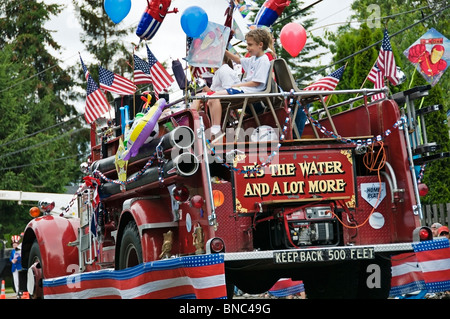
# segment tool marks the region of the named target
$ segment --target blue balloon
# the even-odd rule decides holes
[[[208,23],[208,17],[205,11],[201,8],[197,6],[191,6],[186,9],[183,13],[181,17],[181,25],[183,30],[187,36],[195,38],[199,36],[203,33],[207,27]]]
[[[104,7],[107,14],[112,21],[117,24],[118,23],[122,21],[128,14],[131,8],[131,0],[105,0],[104,3]]]

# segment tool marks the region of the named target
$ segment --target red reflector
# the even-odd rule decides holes
[[[173,198],[179,202],[184,202],[188,200],[189,196],[189,191],[186,186],[178,185],[174,188],[173,193]]]
[[[420,183],[418,186],[419,196],[421,196],[422,197],[427,195],[428,194],[428,190],[429,190],[426,184]]]
[[[215,238],[211,241],[210,245],[212,253],[213,252],[218,253],[224,250],[224,245],[223,241],[219,238]]]
[[[202,207],[204,203],[204,199],[199,195],[194,195],[191,199],[191,203],[193,207],[198,208],[198,209]]]
[[[429,231],[426,229],[421,229],[419,232],[419,236],[420,240],[431,240]]]

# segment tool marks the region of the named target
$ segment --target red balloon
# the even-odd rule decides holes
[[[292,57],[296,57],[301,51],[305,45],[307,37],[306,32],[302,25],[295,23],[287,23],[282,29],[280,33],[280,40],[283,47]]]

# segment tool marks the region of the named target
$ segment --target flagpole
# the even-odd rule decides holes
[[[191,80],[192,82],[193,78],[190,66],[187,65],[186,71],[185,82],[185,91],[184,93],[185,101],[184,101],[186,108],[188,104],[188,95],[189,89],[187,83],[188,83],[187,76],[188,69],[189,71]],[[186,35],[185,48],[185,53],[187,57],[189,49],[188,42],[188,38]],[[189,63],[186,60],[187,64]]]
[[[137,46],[133,43],[132,42],[133,46],[133,57],[132,62],[133,78],[134,81],[134,69],[135,65],[133,64],[135,64],[134,59],[135,50]],[[135,94],[133,94],[133,120],[135,117]]]
[[[368,74],[367,75],[360,88],[360,91],[364,86],[371,71],[374,67],[377,62],[378,58],[377,58],[370,69]],[[360,94],[358,93],[355,97],[356,97]]]
[[[330,94],[332,95],[328,96],[326,104],[327,108],[331,99],[331,97],[335,94]],[[348,64],[348,60],[344,66],[344,70],[345,70]]]

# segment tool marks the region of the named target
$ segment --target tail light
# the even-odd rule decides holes
[[[419,196],[421,196],[422,197],[427,195],[429,190],[426,184],[422,183],[421,182],[418,186]]]
[[[189,191],[186,186],[182,185],[177,185],[173,190],[173,196],[175,200],[182,203],[186,202],[189,198]]]
[[[431,240],[433,239],[433,235],[431,229],[428,227],[424,226],[416,228],[413,232],[413,242],[417,242]]]
[[[213,237],[215,238],[212,238],[207,241],[206,248],[208,254],[213,253],[220,253],[225,252],[225,245],[222,239],[217,237]]]

